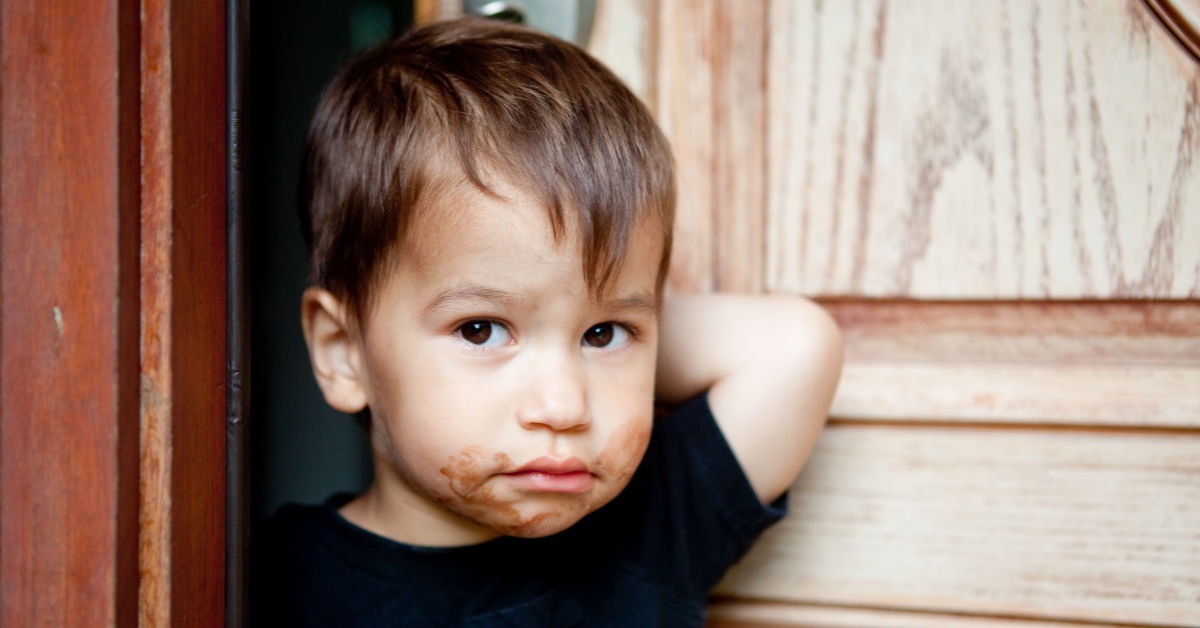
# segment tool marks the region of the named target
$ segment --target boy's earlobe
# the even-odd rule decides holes
[[[322,288],[309,287],[302,296],[302,327],[317,382],[330,406],[342,412],[354,413],[363,409],[367,403],[360,345],[347,317],[347,311],[343,304],[330,293]]]

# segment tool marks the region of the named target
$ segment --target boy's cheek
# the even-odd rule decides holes
[[[609,437],[596,461],[597,470],[617,484],[617,492],[625,486],[640,463],[648,445],[652,429],[653,413],[652,408],[649,408],[617,430]],[[615,496],[615,492],[610,498]]]

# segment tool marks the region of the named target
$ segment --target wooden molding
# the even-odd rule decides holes
[[[1188,50],[1196,61],[1200,63],[1200,3],[1196,0],[1145,0],[1145,4],[1150,8],[1168,30],[1172,33],[1182,46]]]
[[[822,302],[842,327],[846,343],[846,363],[831,415],[840,421],[892,421],[1170,428],[1200,428],[1200,326],[1200,302],[979,302],[835,301]]]

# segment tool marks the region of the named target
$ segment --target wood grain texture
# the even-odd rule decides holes
[[[964,615],[950,615],[933,613],[763,602],[718,600],[708,606],[709,618],[706,624],[709,628],[778,628],[793,627],[816,628],[1099,628],[1113,625],[1106,623],[1064,622]]]
[[[1179,626],[1200,624],[1200,443],[1198,435],[832,426],[824,432],[815,453],[793,489],[790,516],[769,531],[717,589],[721,594],[766,600],[985,615]]]
[[[675,146],[681,190],[678,230],[682,245],[673,267],[672,286],[708,290],[729,275],[732,288],[756,287],[814,295],[964,299],[1186,298],[1200,296],[1200,213],[1187,210],[1200,204],[1200,68],[1141,1],[961,4],[931,12],[918,2],[748,2],[663,0],[650,20],[652,45],[639,65],[626,47],[618,65],[655,68],[659,75],[649,100]],[[757,53],[748,43],[764,44],[763,68],[752,67]],[[764,11],[766,29],[756,38],[749,28]],[[766,253],[751,247],[761,236]],[[602,60],[616,57],[597,47]]]
[[[224,622],[225,430],[225,254],[225,73],[224,60],[225,16],[223,3],[142,0],[142,113],[143,181],[141,286],[142,296],[142,403],[140,596],[139,619],[145,625],[214,626]]]
[[[659,0],[658,24],[672,26],[659,29],[656,90],[655,99],[659,123],[673,146],[676,158],[678,191],[672,269],[667,281],[669,288],[684,291],[707,291],[714,287],[713,249],[714,245],[714,175],[715,153],[714,118],[716,79],[713,69],[715,56],[721,52],[716,49],[715,17],[718,0]]]
[[[593,26],[587,47],[588,52],[605,64],[639,98],[653,108],[654,62],[654,42],[650,30],[658,10],[656,0],[597,0]]]
[[[993,422],[1089,426],[1200,427],[1200,310],[1200,303],[987,303],[835,302],[823,303],[842,326],[846,342],[846,366],[831,413],[838,420]]]
[[[125,342],[136,336],[136,220],[137,204],[136,135],[125,106],[136,98],[137,59],[126,54],[123,39],[136,23],[136,6],[129,2],[97,2],[84,9],[74,3],[37,3],[3,0],[0,9],[0,333],[0,626],[132,624],[137,582],[136,547],[137,361]]]
[[[714,108],[713,239],[714,288],[721,291],[744,292],[762,292],[764,245],[764,220],[766,209],[766,150],[764,137],[766,121],[766,73],[765,69],[767,18],[766,6],[761,3],[737,3],[721,2],[716,5],[713,63]]]
[[[1200,295],[1200,202],[1200,70],[1141,3],[1118,0],[1090,3],[959,3],[931,12],[922,4],[879,1],[853,3],[771,2],[768,72],[769,214],[768,289],[824,295],[900,296],[955,299],[1121,297],[1186,298]]]

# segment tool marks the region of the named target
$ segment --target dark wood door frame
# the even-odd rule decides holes
[[[224,618],[225,508],[225,154],[225,3],[221,1],[113,0],[48,2],[0,1],[0,396],[0,625],[46,625],[220,625]]]

